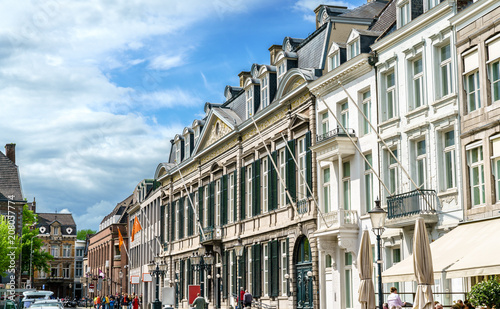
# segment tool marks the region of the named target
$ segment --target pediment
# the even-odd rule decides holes
[[[207,148],[221,139],[225,136],[231,133],[235,129],[234,125],[214,109],[212,109],[209,114],[208,119],[200,135],[200,137],[194,149],[194,153],[197,153]]]
[[[349,43],[353,41],[358,38],[359,38],[360,34],[356,29],[353,29],[350,34],[348,38],[347,43]]]

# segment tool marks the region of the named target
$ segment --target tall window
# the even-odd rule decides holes
[[[500,100],[500,38],[497,37],[494,41],[487,41],[489,69],[489,74],[491,85],[491,90],[492,102]]]
[[[483,153],[482,146],[475,146],[477,147],[467,149],[467,157],[469,169],[470,184],[471,192],[471,200],[472,206],[477,206],[485,203],[485,193],[484,170]]]
[[[343,163],[343,176],[342,180],[343,186],[343,200],[344,198],[343,205],[345,210],[350,210],[350,194],[351,190],[350,185],[350,175],[351,177],[350,170],[350,162],[349,161]]]
[[[203,215],[204,227],[208,227],[209,217],[208,219],[209,213],[208,215],[209,201],[210,198],[209,193],[209,187],[208,185],[204,187],[204,200],[203,211]]]
[[[426,149],[426,144],[425,140],[426,139],[415,142],[415,147],[416,169],[416,182],[419,188],[425,188],[426,178],[426,162],[427,158]]]
[[[280,276],[281,282],[281,295],[286,296],[287,294],[287,282],[286,275],[288,271],[287,258],[286,244],[286,240],[284,240],[280,242],[281,254],[281,266],[280,270],[281,272]]]
[[[388,167],[388,180],[389,186],[388,184],[389,189],[393,195],[394,194],[397,193],[398,189],[398,165],[396,159],[388,152],[390,151],[386,151],[386,155],[388,163],[387,165]],[[397,149],[391,149],[391,150],[395,157],[398,157],[398,153]]]
[[[412,63],[412,75],[413,83],[412,81],[413,93],[413,108],[416,108],[422,106],[424,97],[423,92],[423,71],[422,58],[415,60]]]
[[[355,41],[349,44],[349,48],[350,58],[351,59],[355,57],[360,54],[360,46],[359,39],[356,39]]]
[[[75,277],[80,277],[82,276],[83,266],[83,262],[81,261],[76,261],[75,264]]]
[[[194,194],[194,198],[193,198],[195,218],[197,218],[199,213],[199,194],[197,189]],[[194,229],[195,231],[198,230],[198,227],[196,222],[195,225]],[[165,222],[168,222],[166,219]],[[202,223],[201,221],[200,223]]]
[[[283,76],[286,72],[285,65],[285,61],[282,61],[281,64],[278,65],[278,82],[280,82]]]
[[[63,245],[63,257],[71,257],[71,245]]]
[[[184,200],[184,210],[185,208],[184,215],[184,229],[183,233],[185,237],[188,236],[188,227],[189,223],[188,223],[190,219],[188,213],[189,215],[189,199],[187,195]]]
[[[70,273],[69,264],[66,264],[63,269],[63,276],[64,278],[68,278],[70,277]]]
[[[194,130],[194,136],[195,142],[199,136],[200,131],[200,127],[198,125]]]
[[[83,257],[83,249],[76,249],[76,256],[79,257]]]
[[[476,71],[466,75],[466,87],[468,106],[468,112],[471,112],[481,108],[480,97],[479,71]]]
[[[51,269],[51,277],[59,277],[59,270],[58,266],[53,266]]]
[[[400,27],[401,27],[405,25],[409,22],[411,18],[410,13],[410,5],[408,2],[399,7],[400,19]]]
[[[184,154],[185,152],[185,158],[189,157],[190,155],[190,138],[188,133],[185,137],[185,149]]]
[[[247,286],[250,292],[251,290],[252,292],[252,274],[253,268],[252,251],[252,247],[250,246],[248,247],[247,248],[247,260],[248,258],[247,265],[248,265],[247,270]]]
[[[235,262],[233,256],[232,251],[226,251],[229,256],[229,281],[228,279],[229,289],[230,293],[233,293],[234,290],[233,281],[232,279],[236,274],[233,273],[233,267]]]
[[[175,239],[179,239],[180,235],[180,230],[181,214],[180,210],[181,210],[182,205],[180,205],[179,201],[180,200],[176,201],[176,221],[177,223],[175,225]]]
[[[366,134],[371,132],[371,128],[368,121],[371,121],[371,94],[370,90],[369,90],[362,93],[362,109],[364,114],[368,120],[366,120],[363,116],[362,121],[362,130],[363,134]]]
[[[279,151],[279,164],[280,174],[283,181],[279,181],[280,185],[279,186],[279,205],[283,208],[286,204],[286,196],[285,185],[282,183],[285,181],[286,177],[286,163],[285,150],[284,148],[280,150]]]
[[[233,222],[234,216],[234,197],[235,199],[234,192],[234,186],[235,184],[234,173],[231,173],[229,176],[228,193],[229,198],[228,205],[228,221],[229,223]]]
[[[298,185],[298,198],[299,200],[304,199],[307,197],[307,192],[305,176],[306,178],[306,153],[305,138],[303,137],[299,139],[298,140],[298,162],[299,166]]]
[[[216,181],[215,186],[215,222],[216,226],[220,226],[221,222],[221,181],[220,179]]]
[[[246,195],[247,199],[246,200],[247,212],[246,214],[248,218],[252,217],[252,207],[253,203],[252,190],[252,165],[248,165],[246,171],[246,178],[247,178],[245,187],[246,191]]]
[[[446,96],[452,92],[452,88],[451,65],[451,51],[449,44],[439,48],[440,62],[440,74],[441,92],[441,96]]]
[[[455,134],[454,130],[443,132],[443,157],[444,169],[443,173],[444,177],[444,190],[456,187],[455,186]]]
[[[384,91],[385,96],[384,100],[385,102],[384,111],[383,111],[385,116],[384,120],[387,120],[392,118],[395,117],[396,113],[395,98],[395,77],[394,72],[391,72],[384,75],[385,90]]]
[[[323,170],[323,209],[325,213],[329,213],[331,209],[330,202],[330,169],[329,167]]]
[[[181,162],[181,142],[179,141],[177,141],[176,146],[176,162],[179,163]]]
[[[329,71],[333,70],[334,69],[340,65],[340,56],[338,51],[334,53],[328,58],[329,60]]]
[[[321,133],[324,134],[329,132],[329,122],[328,111],[327,111],[321,114],[321,126],[322,130]]]
[[[268,88],[269,78],[267,74],[262,78],[261,83],[261,96],[262,104],[263,108],[267,107],[269,104]]]
[[[492,153],[492,164],[493,174],[495,178],[494,184],[496,193],[496,201],[500,201],[500,136],[498,136],[491,139],[493,152]]]
[[[53,228],[52,226],[53,234],[54,235],[59,235],[60,227],[56,226],[55,226]]]
[[[340,121],[343,127],[347,129],[349,126],[349,112],[348,103],[346,102],[341,104],[340,105]]]
[[[262,172],[261,170],[262,180],[262,194],[261,192],[262,200],[262,206],[263,212],[267,212],[268,210],[268,191],[269,173],[268,175],[269,170],[268,163],[269,165],[268,158],[266,157],[262,159],[261,166]]]
[[[365,157],[366,157],[366,161],[364,163],[364,174],[365,196],[365,208],[366,212],[370,211],[372,207],[373,195],[373,172],[371,168],[370,169],[370,165],[373,166],[373,163],[372,154],[366,154]]]
[[[247,118],[251,118],[249,117],[253,116],[253,90],[251,85],[250,87],[246,92],[246,102],[247,114]]]
[[[57,257],[59,257],[60,249],[61,248],[57,245],[53,245],[52,247],[51,245],[51,255],[56,258]]]
[[[346,252],[344,256],[344,276],[345,276],[344,280],[345,286],[345,308],[353,308],[353,296],[352,275],[352,255],[350,252]]]
[[[264,243],[263,248],[263,267],[264,265],[263,274],[263,292],[264,296],[268,296],[269,294],[269,245]]]

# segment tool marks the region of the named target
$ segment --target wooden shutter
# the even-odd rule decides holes
[[[192,285],[193,283],[193,273],[190,260],[189,258],[186,260],[187,264],[187,270],[188,274],[187,283],[188,285]]]
[[[289,238],[286,238],[286,273],[290,275],[290,269],[289,264],[290,266],[289,257]],[[287,296],[289,296],[291,295],[290,290],[290,281],[292,280],[287,280]]]
[[[233,189],[234,187],[233,199],[234,205],[229,205],[229,207],[233,207],[233,221],[236,222],[237,220],[237,172],[235,169],[233,180],[234,178]]]
[[[286,150],[286,185],[289,193],[294,203],[296,200],[296,165],[294,161],[295,153],[295,140],[289,140],[288,143],[288,147]],[[287,203],[292,203],[289,199],[287,195]]]
[[[214,225],[214,201],[215,203],[214,196],[214,188],[215,183],[213,182],[212,181],[209,185],[209,196],[210,196],[209,200],[208,223],[209,227],[213,227]]]
[[[223,298],[226,298],[228,293],[227,285],[228,281],[227,282],[228,274],[228,253],[227,251],[223,251],[222,253],[223,271],[222,277],[223,293]]]
[[[245,192],[245,167],[242,167],[240,170],[240,220],[244,220],[246,215],[245,212],[245,197],[246,199]]]
[[[204,187],[202,186],[201,185],[198,189],[198,208],[199,206],[198,213],[198,217],[200,225],[197,227],[203,226],[203,197]],[[202,234],[200,230],[200,235]]]
[[[262,286],[261,277],[262,268],[261,261],[261,244],[257,244],[253,246],[252,254],[253,252],[253,281],[254,291],[253,296],[257,298],[261,298],[261,284]]]
[[[171,212],[172,210],[171,221],[171,240],[176,240],[175,235],[176,216],[176,207],[177,201],[175,201],[172,203]]]
[[[311,146],[311,131],[308,131],[305,136],[305,140],[306,154],[305,158],[306,162],[306,176],[305,174],[306,179],[306,183],[308,187],[312,190],[312,152],[310,148]],[[311,196],[309,189],[306,188],[307,194],[306,192],[307,198]]]
[[[261,190],[260,183],[260,159],[252,163],[252,197],[253,201],[252,210],[253,211],[252,216],[260,215],[261,211],[260,202],[260,194]]]
[[[185,203],[185,197],[181,197],[180,199],[179,206],[179,239],[182,239],[184,236],[184,226],[185,222],[184,218],[185,208],[184,201]]]
[[[228,220],[227,216],[228,210],[227,212],[228,202],[228,183],[227,179],[228,179],[227,175],[223,175],[221,181],[222,190],[221,199],[221,224],[223,225],[227,224]]]
[[[165,207],[166,206],[162,205],[160,207],[160,243],[163,245],[165,241],[165,237],[164,233],[165,229],[165,219],[164,221],[165,215]]]
[[[269,167],[270,182],[268,186],[269,190],[269,210],[274,210],[278,208],[278,188],[279,184],[277,172],[273,165],[271,163]],[[272,151],[270,160],[271,159],[278,165],[279,163],[277,159],[277,151]]]
[[[233,277],[231,278],[232,280],[232,287],[233,287],[232,291],[229,292],[232,294],[237,294],[237,286],[238,284],[237,279],[238,275],[237,270],[237,258],[235,250],[232,250],[232,256],[233,262],[232,269]]]
[[[189,196],[188,203],[188,235],[186,236],[192,236],[194,233],[194,212],[193,207],[194,205],[192,204],[194,196],[194,195],[192,192]]]
[[[271,241],[269,246],[271,250],[270,255],[271,253],[270,260],[271,263],[270,268],[270,296],[273,297],[277,297],[279,294],[279,245],[278,240],[273,240],[275,241]]]
[[[180,295],[182,300],[184,297],[184,287],[185,283],[184,272],[185,261],[183,260],[181,260],[180,263]]]

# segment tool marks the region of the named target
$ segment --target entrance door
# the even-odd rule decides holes
[[[296,271],[297,293],[297,309],[308,309],[313,308],[313,302],[312,277],[308,277],[308,273],[312,272],[312,264],[310,248],[308,239],[304,237],[299,240],[298,250],[297,248],[295,259],[296,263],[295,265]]]

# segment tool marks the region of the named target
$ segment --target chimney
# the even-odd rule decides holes
[[[244,84],[246,79],[247,78],[251,76],[251,73],[247,71],[243,71],[238,74],[238,75],[240,78],[240,87],[244,88]]]
[[[269,48],[270,54],[270,64],[274,66],[275,64],[275,60],[278,53],[282,50],[282,46],[280,45],[273,45]]]
[[[11,144],[7,144],[5,145],[5,149],[6,153],[5,154],[14,164],[16,163],[15,156],[15,148],[16,144],[12,143]]]

